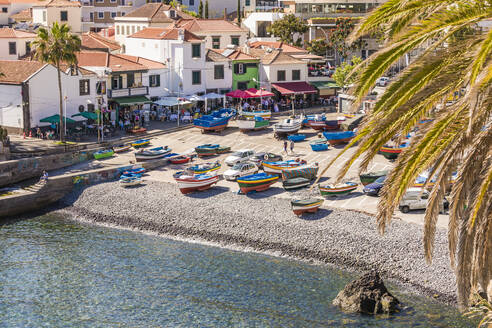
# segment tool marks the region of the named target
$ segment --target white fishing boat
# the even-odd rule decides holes
[[[273,125],[274,133],[278,135],[281,134],[293,134],[298,132],[301,128],[302,124],[302,120],[300,119],[293,119],[289,118],[284,120],[280,123],[279,123]]]
[[[269,125],[269,120],[265,119],[260,116],[252,117],[240,116],[235,120],[241,132],[253,130],[258,130],[267,128]]]
[[[183,171],[184,172],[179,172],[174,175],[176,181],[181,192],[181,193],[185,194],[190,193],[194,191],[202,191],[210,188],[219,181],[219,177],[215,172],[211,172],[204,174],[192,175],[187,172]]]
[[[251,111],[241,110],[240,113],[240,115],[247,117],[252,118],[256,116],[258,117],[262,117],[264,119],[269,120],[271,117],[271,111]]]

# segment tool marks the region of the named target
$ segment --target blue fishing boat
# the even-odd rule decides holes
[[[305,141],[304,140],[306,139],[306,135],[302,134],[293,134],[288,136],[288,140],[295,142]]]
[[[266,190],[273,184],[278,180],[278,176],[265,173],[258,173],[256,174],[248,175],[237,179],[241,191],[245,194],[252,191],[257,191],[257,192]]]
[[[349,142],[355,135],[356,134],[352,131],[345,131],[341,132],[323,132],[323,135],[331,145],[335,145]]]
[[[158,147],[150,149],[144,150],[143,149],[135,153],[135,157],[137,161],[141,161],[157,159],[164,157],[166,154],[170,153],[171,149],[167,146],[163,147]]]
[[[134,148],[137,148],[144,147],[150,144],[150,140],[148,139],[141,139],[136,141],[131,144]]]
[[[142,179],[141,176],[134,176],[124,177],[122,176],[119,181],[121,186],[126,187],[130,186],[134,186],[142,183]]]
[[[130,173],[125,173],[120,176],[120,180],[121,179],[136,177],[140,177],[143,175],[141,174],[134,173],[128,172]]]
[[[225,129],[230,119],[233,117],[234,113],[231,109],[224,108],[219,110],[215,111],[208,115],[203,115],[200,119],[195,119],[193,123],[195,127],[199,128],[203,131],[221,131]]]
[[[146,172],[146,169],[142,167],[138,168],[135,168],[126,170],[122,173],[125,175],[136,174],[142,174]]]
[[[323,151],[328,149],[328,146],[327,141],[325,138],[321,138],[310,142],[310,146],[313,151]]]
[[[274,162],[268,161],[264,161],[262,162],[263,170],[268,173],[275,174],[281,174],[283,169],[286,169],[300,166],[306,164],[306,161],[302,160],[302,161],[293,160],[290,160],[286,161],[278,161]]]

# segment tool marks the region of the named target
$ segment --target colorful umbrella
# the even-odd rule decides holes
[[[226,96],[234,98],[239,98],[243,99],[248,98],[252,98],[251,94],[245,91],[241,90],[238,89],[230,92],[226,94]]]
[[[53,124],[61,122],[60,121],[60,116],[61,115],[58,114],[54,115],[41,119],[40,122],[44,122]],[[63,121],[67,123],[74,123],[77,122],[69,118],[63,117]]]
[[[81,116],[88,119],[97,120],[98,116],[97,114],[92,112],[87,112],[86,111],[72,115],[72,117]]]

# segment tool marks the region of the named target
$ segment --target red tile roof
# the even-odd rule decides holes
[[[0,79],[0,83],[5,84],[19,84],[25,81],[32,75],[42,68],[46,64],[35,61],[4,60],[0,60]]]
[[[139,57],[119,54],[118,55],[110,54],[106,52],[98,51],[81,51],[77,56],[79,66],[92,67],[106,67],[110,69],[114,72],[131,71],[144,71],[155,68],[166,68],[164,64]]]
[[[0,28],[0,38],[36,38],[37,35],[34,33],[18,30],[16,30],[12,28]]]
[[[308,51],[299,47],[297,47],[278,41],[258,41],[249,43],[250,48],[255,48],[259,49],[263,48],[282,49],[283,53],[292,54],[303,54],[308,53]]]
[[[248,54],[239,49],[235,50],[227,49],[225,49],[220,51],[221,54],[226,57],[233,60],[257,60],[260,59],[256,57]]]
[[[165,13],[171,10],[171,6],[161,3],[148,3],[126,14],[124,17],[128,17],[149,18],[151,22],[158,23],[170,23],[175,21],[181,18],[188,19],[192,19],[192,16],[181,11],[174,9],[176,14],[176,18],[171,18]]]
[[[81,47],[87,49],[92,49],[96,50],[101,49],[107,49],[111,51],[115,51],[121,49],[121,46],[117,42],[110,39],[104,37],[96,33],[92,32],[88,32],[81,35]]]
[[[9,5],[11,3],[10,0],[0,0],[0,5]]]
[[[28,9],[23,10],[18,13],[11,15],[10,18],[11,19],[18,22],[23,22],[32,21],[32,8],[28,8]]]
[[[81,7],[81,5],[79,1],[59,0],[51,0],[47,2],[45,0],[44,2],[40,1],[36,3],[36,6],[43,7],[59,7],[63,8],[68,7]]]
[[[132,38],[154,39],[165,40],[178,40],[179,28],[166,28],[148,27],[133,34],[127,37]],[[191,41],[202,41],[202,38],[185,29],[182,29],[184,33],[184,41],[190,42]]]
[[[186,29],[191,32],[195,33],[199,33],[216,32],[220,34],[220,32],[238,32],[236,33],[246,32],[246,30],[229,21],[221,19],[181,19],[176,23],[176,27],[181,27]]]

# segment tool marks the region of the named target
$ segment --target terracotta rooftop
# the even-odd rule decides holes
[[[77,54],[78,66],[91,67],[108,67],[112,72],[135,71],[145,71],[154,68],[166,68],[164,64],[139,57],[117,54],[119,55],[110,54],[106,52],[98,51],[83,51]]]
[[[220,53],[212,49],[207,49],[206,54],[206,61],[211,62],[227,62],[231,60]]]
[[[165,40],[178,40],[178,36],[179,30],[178,28],[164,28],[150,27],[139,31],[127,37],[132,38],[154,39]],[[183,28],[184,36],[184,41],[202,41],[202,38]]]
[[[18,30],[11,28],[0,28],[0,38],[36,38],[37,35],[34,33]]]
[[[223,49],[225,50],[220,50],[220,53],[224,56],[230,59],[235,60],[258,60],[258,58],[252,55],[249,55],[241,50],[237,49],[236,50],[228,49]]]
[[[0,73],[2,73],[0,76],[0,83],[5,84],[19,84],[25,81],[32,75],[42,68],[46,64],[35,61],[4,60],[0,60]]]
[[[226,20],[220,19],[181,19],[176,23],[176,27],[181,27],[198,34],[200,33],[215,32],[219,33],[222,32],[237,32],[239,33],[247,31],[233,23]]]
[[[304,54],[308,53],[308,51],[299,47],[297,47],[278,41],[258,41],[249,43],[250,48],[260,49],[265,48],[280,49],[284,52],[282,53],[291,54]]]
[[[193,16],[173,8],[169,5],[161,3],[148,3],[126,14],[123,19],[126,17],[139,18],[148,18],[151,22],[158,23],[170,23],[175,21],[179,19],[193,19]],[[176,14],[174,18],[169,17],[167,13],[169,11],[174,9]]]
[[[48,2],[47,0],[10,0],[10,3],[20,3],[36,5],[40,5],[44,4]]]
[[[59,7],[63,8],[68,7],[81,7],[81,5],[79,1],[59,0],[51,0],[47,1],[40,1],[36,2],[36,6],[47,7]]]
[[[11,3],[10,0],[0,0],[0,5],[9,5]]]
[[[17,22],[21,22],[32,21],[32,13],[31,8],[28,8],[10,16],[10,20],[11,19]]]
[[[115,51],[121,49],[121,46],[115,41],[104,37],[96,33],[92,32],[88,32],[81,35],[81,47],[84,49],[91,49],[96,50],[107,49],[111,51]]]
[[[305,62],[299,59],[297,59],[289,55],[284,53],[280,50],[274,50],[268,49],[270,50],[258,49],[250,49],[250,54],[260,59],[261,63],[266,65],[277,64],[305,64]]]

